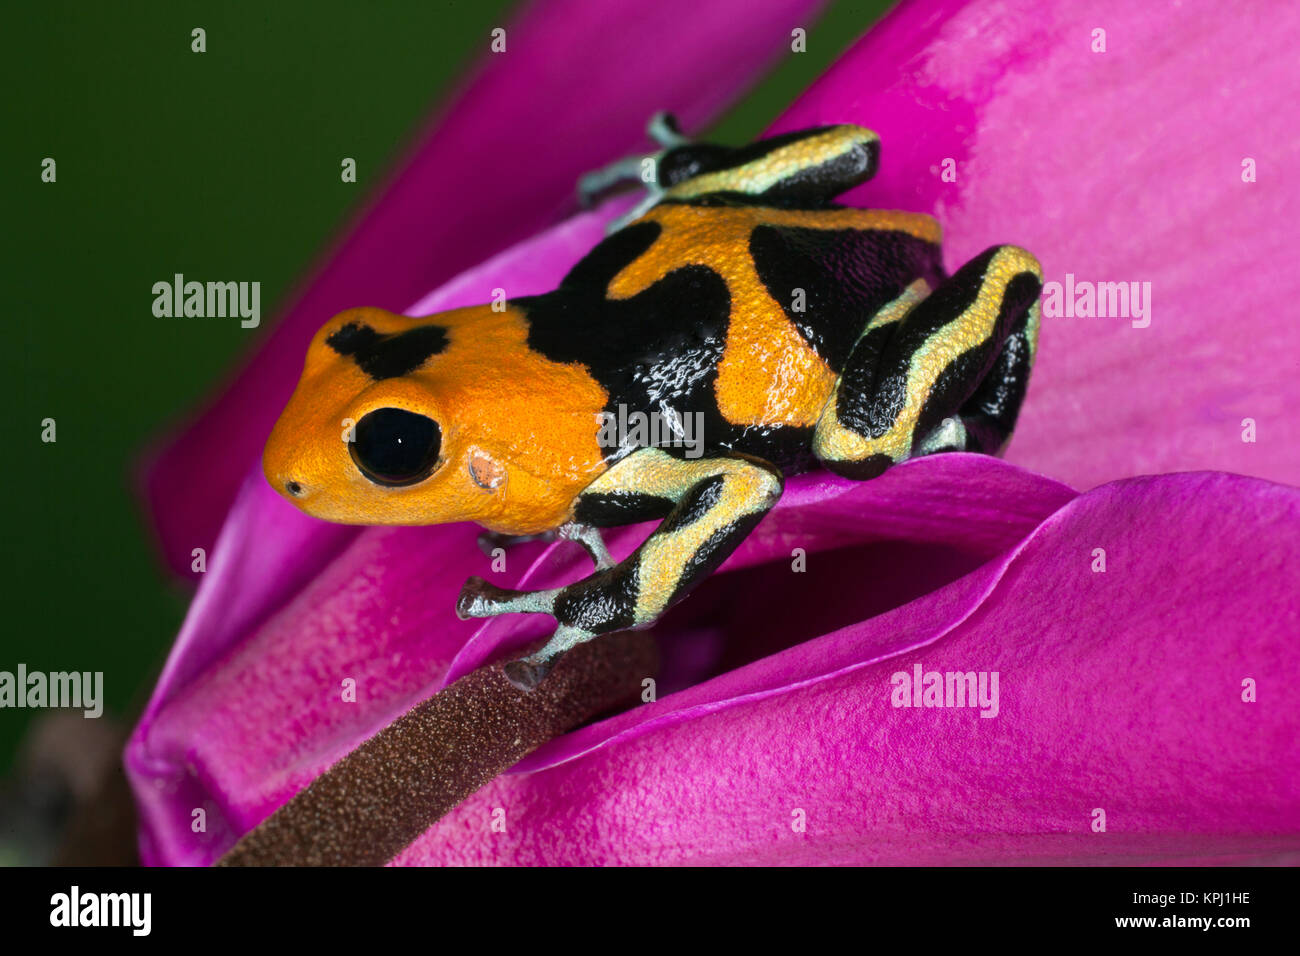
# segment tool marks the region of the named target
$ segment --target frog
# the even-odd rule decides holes
[[[549,638],[534,652],[504,664],[505,677],[522,692],[533,691],[570,649],[616,631],[651,627],[726,561],[776,505],[790,476],[820,467],[852,480],[871,480],[907,459],[947,452],[1001,453],[1012,436],[1037,351],[1043,270],[1032,254],[1015,245],[993,245],[949,274],[943,268],[940,224],[930,214],[843,206],[836,198],[871,179],[880,164],[881,137],[856,123],[787,131],[736,147],[690,140],[671,117],[658,116],[649,124],[656,151],[621,161],[580,180],[581,198],[590,205],[627,180],[641,179],[646,195],[550,291],[412,317],[373,307],[349,308],[325,322],[307,347],[302,376],[264,446],[263,470],[272,487],[305,513],[328,521],[367,525],[427,525],[474,521],[495,541],[563,539],[583,547],[592,572],[565,586],[531,590],[500,587],[477,575],[466,580],[454,607],[461,620],[538,613],[556,621]],[[608,427],[635,414],[698,425],[693,443],[650,439],[639,430]],[[657,521],[629,556],[615,561],[604,542],[604,529]]]

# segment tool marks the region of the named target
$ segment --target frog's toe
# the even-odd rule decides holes
[[[654,142],[664,148],[671,148],[687,144],[691,142],[690,138],[683,133],[679,122],[675,115],[667,111],[659,111],[652,116],[647,125],[647,135]]]
[[[918,456],[946,452],[968,450],[968,432],[960,417],[953,416],[947,418],[924,439],[914,453]]]
[[[483,616],[492,603],[493,598],[497,596],[502,590],[490,584],[480,577],[475,576],[468,579],[463,586],[456,603],[456,611],[457,617],[463,620]]]
[[[643,156],[632,156],[616,160],[601,168],[587,172],[580,177],[577,186],[578,199],[582,208],[592,208],[602,196],[622,184],[641,181]]]
[[[486,581],[480,577],[475,576],[468,579],[462,589],[456,603],[456,614],[460,619],[481,618],[506,613],[521,612],[525,613],[538,612],[549,613],[553,607],[555,591],[523,591],[501,588]]]
[[[508,663],[503,669],[507,678],[513,686],[526,691],[533,690],[550,672],[557,660],[575,646],[597,638],[597,634],[579,627],[561,624],[553,633],[547,643],[530,656]]]

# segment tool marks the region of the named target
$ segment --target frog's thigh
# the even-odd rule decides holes
[[[720,564],[774,505],[782,490],[782,475],[773,465],[755,458],[731,456],[692,460],[679,458],[650,447],[634,454],[601,477],[580,496],[576,511],[581,513],[590,495],[606,500],[626,495],[670,503],[671,509],[660,525],[630,557],[610,571],[626,580],[617,588],[592,597],[584,593],[587,582],[579,582],[573,595],[556,603],[557,617],[562,624],[582,622],[602,631],[650,624]],[[621,608],[617,623],[600,620],[615,589],[619,592]]]
[[[893,464],[917,454],[960,449],[995,451],[1010,433],[1023,395],[1036,341],[1041,269],[1032,255],[1014,246],[999,246],[982,253],[927,295],[924,282],[917,282],[873,319],[851,352],[833,394],[822,413],[814,435],[814,452],[830,469],[854,478],[873,478]]]
[[[1036,350],[1040,318],[1040,303],[1036,297],[1029,309],[1024,310],[998,354],[993,367],[953,419],[947,419],[925,437],[920,453],[925,454],[951,450],[975,451],[990,454],[999,454],[1010,440],[1025,395]],[[945,432],[958,431],[964,441],[949,443],[945,440]],[[955,422],[956,428],[948,427]]]

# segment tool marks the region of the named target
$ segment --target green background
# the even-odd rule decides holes
[[[176,274],[261,277],[263,328],[270,324],[290,291],[404,150],[430,111],[508,17],[512,3],[490,0],[455,3],[188,3],[156,0],[121,5],[38,3],[17,5],[4,15],[3,261],[6,344],[0,351],[7,398],[3,421],[5,524],[3,646],[0,669],[104,671],[107,707],[126,719],[141,705],[180,623],[190,593],[162,570],[132,485],[132,469],[144,448],[193,409],[260,337],[230,323],[169,322],[153,318],[151,284]],[[840,0],[809,28],[808,52],[788,57],[709,134],[726,143],[752,139],[889,5]],[[0,710],[0,768],[8,767],[31,711]],[[358,183],[340,183],[338,156],[357,158]],[[57,160],[57,183],[40,182],[42,158]],[[207,30],[207,53],[191,53],[191,29]],[[40,421],[57,420],[57,443],[40,442]]]

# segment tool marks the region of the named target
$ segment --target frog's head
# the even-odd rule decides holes
[[[566,479],[578,480],[535,451],[539,428],[545,445],[559,423],[537,418],[545,412],[529,396],[529,357],[540,359],[526,347],[526,322],[517,312],[478,307],[415,319],[376,309],[352,309],[333,318],[313,338],[297,388],[275,426],[264,450],[263,469],[272,486],[306,513],[326,520],[354,524],[433,524],[470,520],[501,531],[532,530],[557,524],[568,505]],[[581,431],[558,439],[571,442],[581,439]],[[594,437],[593,416],[584,427]]]

